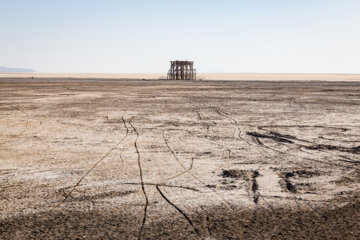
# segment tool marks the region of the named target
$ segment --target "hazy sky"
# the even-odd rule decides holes
[[[0,66],[33,68],[40,72],[163,72],[167,72],[170,60],[194,60],[199,72],[303,72],[360,73],[360,0],[177,0],[0,0]]]

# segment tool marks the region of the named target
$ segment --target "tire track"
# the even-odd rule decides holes
[[[276,153],[281,154],[289,155],[290,156],[294,156],[290,154],[289,153],[280,151],[272,148],[266,145],[265,145],[261,142],[255,137],[253,137],[254,143],[259,145],[255,145],[249,142],[248,145],[254,147],[259,153],[262,152],[265,154],[263,156],[267,159],[271,160],[272,158],[267,156],[271,155],[270,153],[265,150],[266,149],[267,149]],[[292,160],[287,160],[282,157],[279,155],[277,157],[282,160],[303,168],[308,168],[296,162],[290,161]]]
[[[357,171],[359,171],[359,169],[355,167],[346,166],[339,164],[331,162],[327,162],[320,160],[315,159],[311,158],[303,157],[301,159],[308,161],[315,162],[326,165],[331,166],[339,167],[343,169],[353,169]],[[296,156],[288,152],[278,150],[274,148],[268,146],[268,145],[262,143],[258,145],[264,148],[266,148],[277,153],[283,154],[296,158],[298,158],[298,156]],[[302,147],[307,147],[304,145],[287,142],[286,143],[294,144],[295,146]],[[279,144],[286,146],[287,146],[284,142],[278,141],[274,141],[277,142]],[[259,143],[257,138],[259,137],[257,136],[252,136],[255,138],[255,142]],[[299,150],[300,151],[308,154],[310,154],[300,149]],[[295,164],[300,166],[302,166],[297,163]],[[326,153],[330,154],[327,152],[326,152]]]
[[[232,121],[235,126],[235,131],[233,135],[234,137],[234,141],[243,140],[244,140],[241,136],[241,130],[237,121],[237,120],[230,116],[229,115],[229,114],[224,111],[219,109],[220,108],[214,107],[210,107],[215,110],[215,112],[221,116],[222,116],[230,120],[231,123]]]
[[[328,129],[339,130],[343,132],[348,131],[348,129],[343,127],[331,126],[313,125],[261,125],[263,126],[258,126],[258,129],[266,131],[268,131],[268,130],[264,128],[319,128]]]
[[[232,159],[232,152],[227,146],[225,141],[221,144],[214,140],[209,137],[210,129],[212,129],[212,131],[217,137],[218,135],[212,128],[213,125],[217,125],[215,121],[212,121],[212,124],[207,124],[207,131],[205,135],[205,138],[214,144],[218,146],[223,147],[223,149],[220,155],[219,160],[219,162],[222,158],[224,153],[226,152],[228,153],[228,157],[226,161],[220,165],[221,166],[216,168],[212,171],[216,171],[222,168],[228,164]],[[240,137],[241,130],[239,128],[236,120],[229,117],[224,114],[222,114],[218,108],[210,106],[211,107],[205,106],[208,108],[215,110],[219,115],[228,119],[233,120],[236,126],[233,136],[234,138],[234,142],[240,139],[243,140],[245,140]],[[238,137],[235,137],[235,136],[237,132],[238,132]]]
[[[334,142],[334,141],[338,142],[347,143],[360,143],[360,140],[341,140],[337,139],[327,138],[322,135],[320,136],[319,137],[319,138],[324,140]]]
[[[332,150],[317,149],[315,149],[305,148],[311,151],[318,151],[326,154],[335,158],[330,160],[342,163],[343,162],[349,164],[351,164],[351,166],[347,166],[345,165],[343,166],[339,164],[333,163],[335,166],[337,165],[343,168],[352,169],[359,169],[353,165],[358,165],[360,162],[360,161],[354,160],[336,153],[332,152],[330,151]],[[311,154],[312,156],[312,153],[304,150],[303,149],[299,149],[299,151],[304,153],[307,154]],[[348,154],[352,154],[353,153],[346,153]],[[341,153],[345,153],[347,152],[343,152]],[[355,157],[353,155],[351,156]],[[359,155],[358,153],[357,155]]]
[[[343,170],[345,169],[343,168],[350,169],[351,169],[357,172],[359,171],[359,169],[345,166],[338,164],[334,163],[330,163],[323,161],[315,159],[304,157],[300,158],[304,161],[310,161],[328,165],[329,166],[334,166],[338,167]],[[264,144],[259,144],[260,147],[269,149],[269,150],[282,154],[296,158],[298,156],[296,156],[292,154],[287,151],[280,151],[276,149],[270,147]],[[284,184],[286,185],[286,189],[290,192],[292,193],[296,193],[296,189],[294,187],[288,179],[285,179]],[[300,199],[295,196],[291,198],[291,199],[295,201],[299,208],[301,208],[301,201],[300,203],[301,197]],[[305,169],[307,167],[300,165],[302,164],[294,163],[297,165]],[[284,142],[280,141],[278,143],[282,145],[287,146]],[[310,200],[306,204],[309,205],[314,201]],[[263,197],[259,192],[258,195],[259,196],[264,200],[265,200]],[[279,156],[277,156],[281,159],[285,161],[285,159]],[[299,151],[304,152],[303,150],[299,149]],[[253,140],[256,142],[256,139]],[[269,207],[271,206],[268,203]],[[256,138],[258,137],[253,137]]]
[[[220,166],[215,168],[215,169],[212,170],[212,172],[217,171],[220,169],[224,168],[226,166],[231,162],[232,158],[232,156],[233,152],[225,145],[225,148],[223,152],[227,151],[226,152],[228,153],[228,157],[226,161],[225,159],[225,163],[224,161]],[[219,159],[220,161],[222,157],[222,154]]]
[[[295,98],[291,96],[289,96],[290,98],[289,97],[289,101],[288,103],[291,108],[293,107],[292,104],[294,104],[300,106],[300,108],[301,108],[306,111],[308,111],[308,109],[302,104],[297,102]]]
[[[250,146],[254,146],[246,139],[241,137],[241,130],[239,126],[238,121],[234,118],[230,116],[229,115],[228,113],[216,107],[211,106],[208,108],[215,110],[215,112],[219,115],[228,119],[234,123],[236,127],[235,131],[233,137],[234,135],[234,142],[238,140],[242,140],[247,144]],[[238,137],[235,137],[236,133],[237,130],[238,134]],[[259,152],[261,151],[257,148],[254,149]],[[260,140],[258,143],[261,144]],[[266,154],[268,154],[267,152]]]
[[[87,175],[91,173],[98,165],[99,164],[113,151],[118,148],[119,145],[127,138],[128,134],[128,128],[127,130],[124,137],[118,142],[117,142],[115,146],[113,147],[101,157],[98,161],[94,163],[90,169],[80,178],[76,184],[68,188],[72,188],[71,189],[65,196],[63,200],[60,204],[65,202],[75,190],[81,183]],[[124,117],[126,113],[126,111],[121,118],[125,121]]]
[[[139,171],[139,172],[141,187],[145,200],[144,210],[142,224],[139,230],[138,237],[138,239],[141,239],[143,230],[146,222],[147,214],[147,210],[149,202],[148,197],[145,190],[145,185],[143,179],[143,173],[141,163],[141,156],[138,147],[137,142],[139,137],[139,133],[132,123],[132,121],[134,117],[132,117],[129,121],[130,126],[132,127],[136,135],[136,138],[134,142],[134,146],[138,157],[137,156],[137,160]]]
[[[223,143],[224,144],[221,144],[214,140],[210,138],[210,128],[211,130],[216,137],[218,137],[218,134],[212,129],[212,125],[210,124],[208,124],[207,127],[207,131],[205,135],[205,138],[212,143],[218,146],[223,148],[220,156],[219,159],[220,161],[222,158],[222,156],[224,152],[229,150],[226,144],[224,140]],[[215,124],[216,126],[216,124],[213,120],[213,124]]]

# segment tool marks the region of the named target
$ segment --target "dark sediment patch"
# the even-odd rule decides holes
[[[285,178],[285,186],[288,191],[292,193],[296,193],[296,189],[294,185],[292,184],[288,178]]]
[[[203,224],[204,214],[207,220],[206,228],[213,239],[358,239],[360,232],[360,201],[355,199],[344,199],[345,205],[340,207],[325,205],[318,208],[299,208],[295,209],[283,208],[268,209],[260,208],[255,211],[251,209],[239,209],[231,210],[218,206],[213,206],[203,211],[188,209],[189,217],[198,229],[201,236],[197,235],[180,214],[164,216],[156,219],[149,217],[147,225],[142,234],[144,239],[198,239],[205,238],[206,234]],[[50,238],[65,239],[134,239],[137,235],[138,227],[141,222],[142,212],[132,213],[117,209],[118,210],[104,211],[100,212],[96,211],[83,212],[79,211],[52,211],[36,214],[26,215],[0,220],[0,239],[46,239]]]
[[[320,145],[305,146],[306,149],[313,150],[321,150],[336,151],[345,152],[355,154],[360,154],[360,146],[354,147],[348,147],[336,146],[330,145],[318,144]]]
[[[227,170],[223,170],[221,174],[219,176],[223,177],[224,178],[231,178],[236,180],[237,179],[241,180],[246,181],[248,192],[254,203],[257,204],[259,200],[259,195],[258,190],[259,186],[257,182],[256,178],[260,176],[259,172],[256,170],[246,170],[231,169]],[[233,189],[237,187],[237,186],[233,184],[232,185],[228,185],[223,189]],[[223,180],[223,184],[228,184],[228,182]],[[230,182],[234,184],[234,181]]]
[[[256,205],[257,204],[259,199],[258,188],[259,186],[256,179],[260,174],[258,174],[260,173],[256,170],[252,172],[251,179],[251,190],[253,194],[253,201]]]
[[[294,177],[301,178],[310,178],[320,176],[324,174],[317,170],[309,171],[311,170],[293,170],[293,171],[281,173],[280,176],[283,180],[284,186],[286,190],[292,193],[296,193],[297,191],[297,185],[304,186],[302,187],[306,186],[310,187],[312,185],[310,184],[302,184],[300,183],[296,184],[292,183],[291,178],[296,178]]]
[[[247,135],[252,136],[256,138],[263,138],[270,139],[276,142],[285,143],[292,143],[294,142],[284,137],[284,135],[280,135],[279,133],[280,136],[269,134],[269,135],[257,133],[258,132],[247,132]]]
[[[271,131],[270,134],[276,137],[282,138],[296,140],[300,140],[296,137],[291,135],[285,134],[281,134],[277,132]]]
[[[219,176],[223,177],[224,178],[233,178],[238,179],[249,180],[249,174],[248,176],[249,171],[247,170],[229,169],[227,170],[222,170],[222,172]]]

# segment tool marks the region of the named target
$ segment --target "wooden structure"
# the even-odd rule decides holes
[[[167,79],[172,80],[196,80],[196,69],[193,68],[194,62],[192,61],[171,61],[171,67],[169,71],[168,72]]]

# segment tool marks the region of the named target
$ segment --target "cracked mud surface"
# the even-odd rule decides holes
[[[189,81],[91,80],[11,80],[1,79],[0,84],[0,239],[221,239],[356,239],[360,234],[360,82],[279,82],[213,81],[193,82]]]

